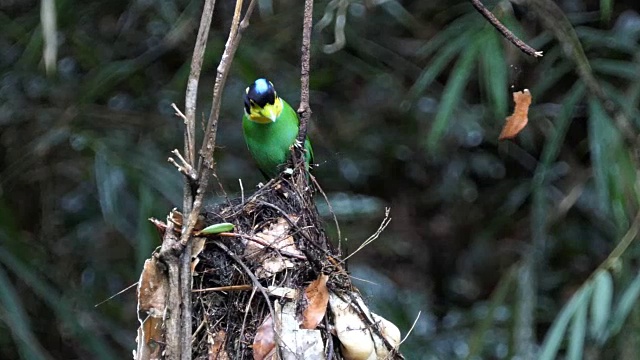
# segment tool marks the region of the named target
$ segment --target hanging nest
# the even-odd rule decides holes
[[[192,349],[193,359],[391,359],[402,358],[398,351],[400,332],[393,324],[368,310],[359,293],[353,286],[336,249],[330,244],[318,214],[303,166],[296,166],[295,170],[270,181],[246,199],[236,199],[208,210],[202,215],[193,238],[194,244],[192,268],[193,274],[193,323]],[[143,271],[139,289],[139,310],[147,315],[140,328],[138,354],[144,354],[147,342],[155,343],[156,347],[145,351],[162,354],[162,304],[149,300],[163,298],[162,282],[154,278],[146,281]],[[181,215],[174,211],[167,223],[155,223],[165,231],[172,221],[178,233],[182,222]]]

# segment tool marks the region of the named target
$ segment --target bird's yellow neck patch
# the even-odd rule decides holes
[[[263,107],[261,107],[252,101],[250,107],[250,112],[247,114],[249,119],[257,123],[264,124],[272,123],[276,121],[280,115],[283,109],[283,104],[281,99],[276,96],[274,104],[267,104]]]

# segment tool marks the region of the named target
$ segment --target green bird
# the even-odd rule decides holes
[[[266,178],[274,178],[279,174],[290,155],[290,147],[296,140],[299,128],[299,120],[297,114],[289,104],[278,96],[273,84],[264,78],[259,78],[247,88],[244,97],[244,106],[243,127],[244,137],[249,150],[260,170]],[[310,141],[306,137],[305,142],[305,160],[307,171],[313,158],[313,153]]]

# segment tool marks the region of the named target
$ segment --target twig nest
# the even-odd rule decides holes
[[[347,273],[342,267],[339,253],[333,249],[325,234],[304,172],[296,168],[293,173],[270,181],[246,200],[232,200],[205,213],[192,238],[194,242],[192,257],[193,283],[193,359],[300,359],[403,359],[397,350],[400,340],[400,333],[395,325],[369,311],[358,292],[354,290]],[[161,232],[180,234],[182,222],[181,217],[173,215],[164,223],[154,222]],[[162,295],[162,287],[157,290],[145,282],[140,292],[148,295],[139,298],[150,304],[153,295]],[[162,334],[151,333],[142,337],[143,343],[162,344]],[[142,309],[151,314],[163,314],[158,305]],[[154,349],[142,349],[154,354],[162,353],[160,347]],[[160,279],[154,279],[153,283],[164,284],[161,273]]]

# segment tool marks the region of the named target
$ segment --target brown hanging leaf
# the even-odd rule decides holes
[[[305,290],[304,295],[304,299],[306,303],[306,307],[302,312],[302,320],[300,326],[301,329],[307,329],[314,330],[322,320],[325,315],[329,298],[329,293],[326,284],[329,276],[322,274],[319,278],[310,283]]]
[[[256,333],[252,347],[253,349],[253,356],[254,360],[262,360],[266,359],[269,354],[275,347],[275,337],[274,322],[272,317],[269,313],[265,318],[262,323],[256,331]]]
[[[513,114],[506,118],[506,122],[499,136],[499,140],[510,139],[515,137],[527,125],[528,119],[528,113],[529,107],[532,101],[532,96],[528,89],[524,89],[523,91],[513,93],[513,97],[515,104],[515,108]]]

